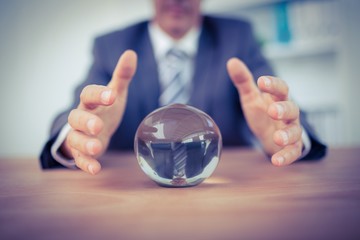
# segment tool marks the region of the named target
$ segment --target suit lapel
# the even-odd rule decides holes
[[[207,23],[207,19],[204,18],[203,26],[199,41],[199,46],[196,58],[195,59],[195,70],[193,80],[193,88],[190,101],[192,105],[208,113],[210,109],[209,98],[209,84],[212,83],[208,80],[213,77],[214,60],[215,54],[216,40],[213,36],[211,26]]]
[[[139,99],[141,103],[141,110],[146,114],[147,114],[159,107],[158,101],[160,94],[159,76],[156,62],[148,31],[147,24],[144,30],[144,34],[138,45],[139,47],[137,51],[138,55],[138,66],[137,77],[139,80],[139,88],[142,92],[138,92]]]

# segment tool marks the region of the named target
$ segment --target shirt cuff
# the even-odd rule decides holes
[[[70,159],[66,158],[61,154],[59,150],[62,144],[66,138],[71,129],[71,126],[68,124],[66,124],[61,130],[56,140],[53,144],[51,148],[51,154],[54,159],[59,163],[65,167],[73,169],[76,169],[77,167],[74,159]]]
[[[303,148],[302,153],[299,159],[301,159],[305,157],[310,151],[311,149],[311,142],[307,132],[306,131],[302,126],[302,136]]]

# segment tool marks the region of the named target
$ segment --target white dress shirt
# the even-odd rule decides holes
[[[198,28],[192,28],[184,37],[179,40],[176,40],[172,38],[167,34],[155,23],[149,23],[149,34],[158,68],[159,78],[161,89],[168,85],[168,79],[164,79],[164,76],[162,67],[164,67],[164,61],[166,61],[166,54],[172,49],[177,49],[185,53],[186,57],[185,59],[184,68],[182,71],[182,80],[185,86],[186,95],[190,95],[192,88],[192,79],[194,72],[194,65],[195,57],[197,53],[200,31]],[[158,102],[162,105],[161,101]]]

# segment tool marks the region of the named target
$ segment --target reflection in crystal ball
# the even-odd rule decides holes
[[[197,185],[210,176],[216,168],[220,157],[222,146],[222,140],[220,130],[214,121],[205,113],[193,107],[181,104],[173,104],[158,109],[148,115],[139,126],[135,135],[134,148],[138,162],[144,173],[161,186],[174,187],[184,187]]]

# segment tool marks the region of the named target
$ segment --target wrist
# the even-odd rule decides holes
[[[73,155],[72,154],[71,149],[67,142],[67,138],[60,147],[59,150],[59,151],[64,157],[69,159],[73,159]]]

